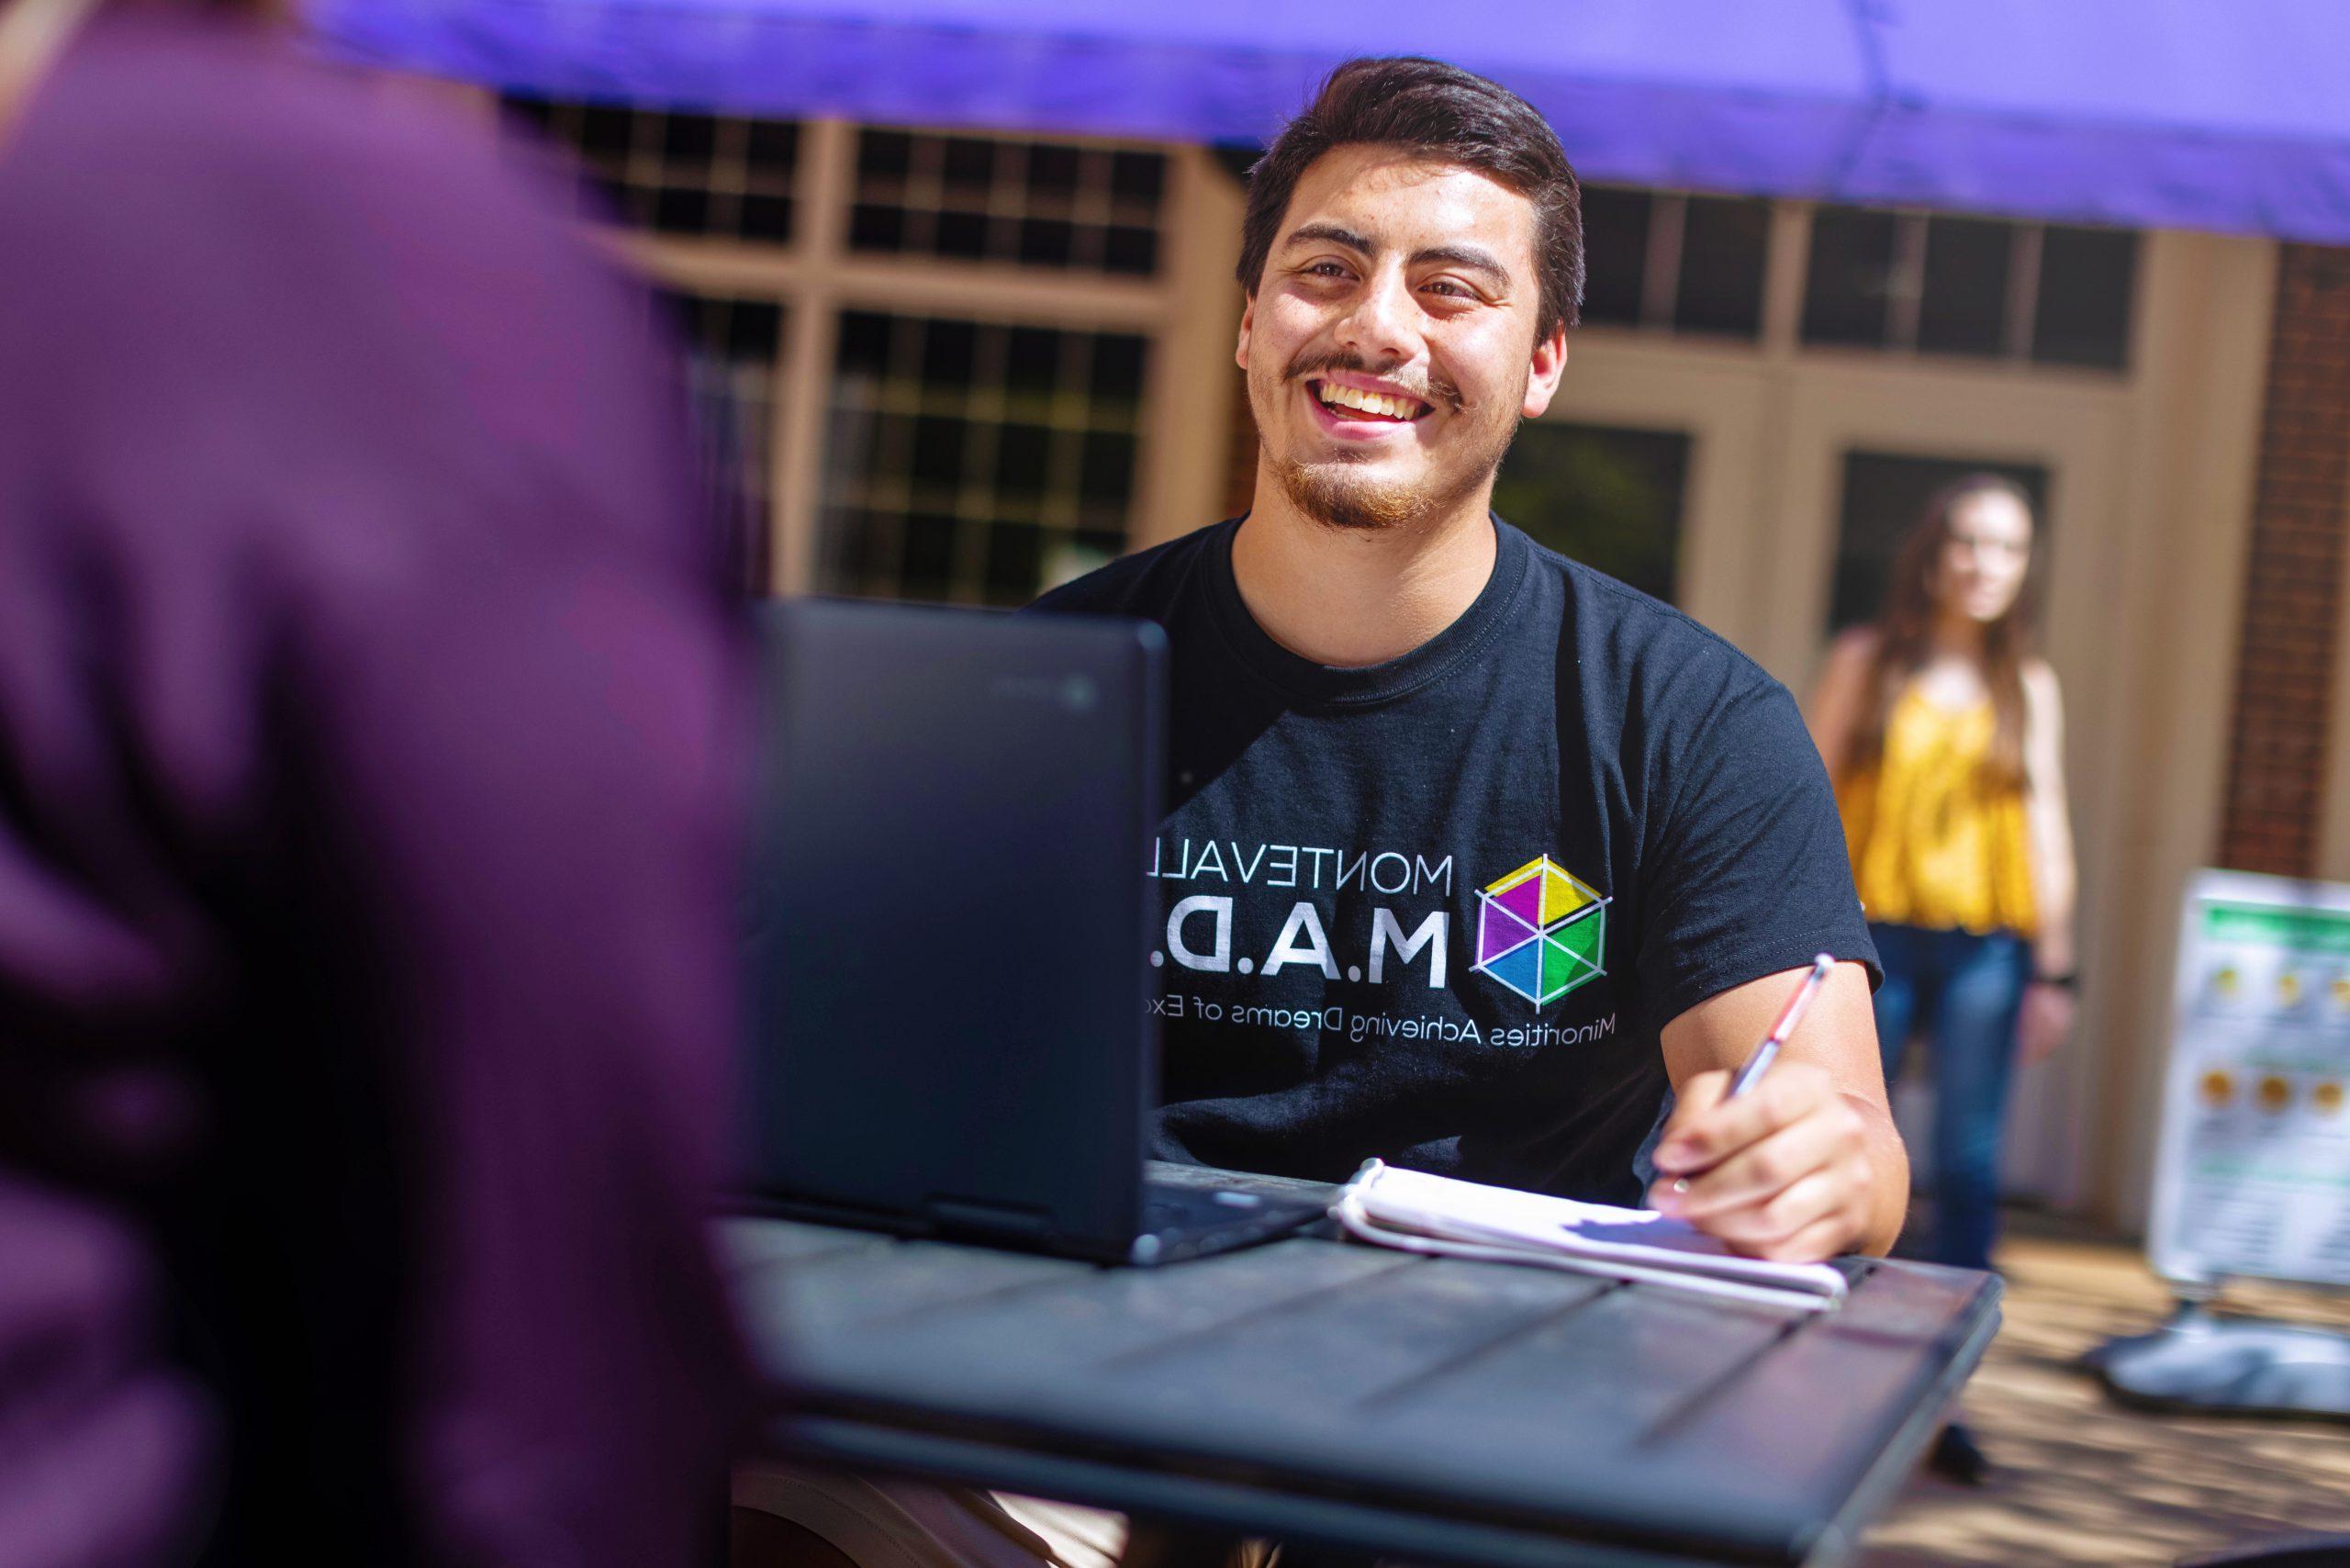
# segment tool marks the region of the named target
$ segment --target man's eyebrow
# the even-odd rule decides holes
[[[1475,246],[1456,244],[1422,248],[1410,257],[1414,265],[1438,262],[1484,274],[1505,286],[1515,281],[1507,268],[1490,252]],[[1284,246],[1315,241],[1336,243],[1372,257],[1381,249],[1372,240],[1336,223],[1318,221],[1304,224],[1285,238]]]
[[[1336,243],[1369,255],[1377,253],[1378,247],[1370,239],[1335,223],[1316,221],[1305,224],[1287,236],[1283,243],[1289,245],[1317,241]]]
[[[1506,267],[1489,252],[1477,247],[1465,245],[1446,245],[1421,249],[1410,258],[1414,265],[1435,262],[1446,263],[1483,273],[1505,285],[1513,281],[1512,275]]]

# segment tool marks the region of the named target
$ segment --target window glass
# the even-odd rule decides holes
[[[1522,426],[1495,481],[1493,510],[1540,543],[1658,598],[1671,599],[1674,588],[1690,439],[1684,432],[1615,428],[1540,420]]]
[[[1166,155],[1157,151],[923,133],[867,127],[858,133],[856,187],[848,225],[850,249],[1147,277],[1158,271],[1160,207],[1166,182]]]
[[[1680,269],[1672,320],[1676,330],[1753,338],[1760,333],[1770,211],[1768,201],[1691,196],[1686,198]]]
[[[1813,213],[1801,333],[1806,342],[1883,346],[1887,334],[1887,308],[1895,253],[1896,217],[1893,213],[1837,207],[1821,207]]]
[[[2051,226],[2044,230],[2031,350],[2031,358],[2043,363],[2120,370],[2127,366],[2138,235],[2130,230]]]
[[[685,345],[687,389],[714,497],[734,539],[741,581],[753,591],[764,591],[770,581],[770,465],[778,360],[787,317],[785,308],[773,299],[666,291],[658,297]]]
[[[782,244],[790,239],[800,128],[794,122],[689,114],[672,114],[512,96],[505,100],[508,110],[578,155],[605,207],[629,221],[664,232]]]
[[[2032,500],[2035,521],[2035,573],[2042,569],[2049,525],[2046,505],[2050,475],[2043,466],[1987,459],[1973,460],[1853,450],[1846,454],[1829,628],[1831,633],[1874,619],[1880,610],[1888,569],[1902,540],[1922,516],[1927,503],[1942,487],[1968,475],[1986,471],[2007,476],[2022,486]]]
[[[1927,220],[1924,279],[1917,345],[1923,352],[1997,356],[2004,350],[2011,253],[2017,226],[2004,221],[1936,216]]]
[[[1140,407],[1149,343],[1136,334],[853,311],[842,315],[832,389],[820,552],[820,592],[998,605],[1024,603],[1046,586],[1109,561],[1125,549],[1139,463]]]
[[[1640,316],[1652,198],[1649,192],[1615,187],[1585,185],[1581,192],[1586,272],[1585,296],[1581,317],[1586,322],[1613,325],[1638,325]]]

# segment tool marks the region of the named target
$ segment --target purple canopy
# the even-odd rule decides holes
[[[1430,53],[1494,76],[1541,108],[1587,176],[1652,185],[2350,241],[2350,13],[2338,0],[1477,0],[1449,7],[1224,0],[1119,6],[1105,0],[319,0],[316,15],[332,46],[349,56],[547,95],[767,115],[1210,141],[1265,140],[1328,66],[1356,53]]]

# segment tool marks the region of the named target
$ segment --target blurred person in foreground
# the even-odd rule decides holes
[[[741,1380],[704,1230],[730,1015],[738,674],[717,558],[642,300],[584,251],[479,135],[315,65],[245,18],[147,6],[97,13],[36,73],[0,148],[0,1562],[15,1568],[189,1561],[656,1565],[684,1562],[715,1506]]]
[[[2029,496],[2009,479],[1984,473],[1959,479],[1935,496],[1895,557],[1883,611],[1874,624],[1844,633],[1832,648],[1810,708],[1813,734],[1836,784],[1852,863],[1886,976],[1874,1000],[1886,1081],[1896,1081],[1908,1042],[1923,1035],[1934,1087],[1930,1256],[1942,1262],[1987,1271],[1997,1233],[1999,1162],[2013,1063],[2044,1059],[2073,1027],[2075,864],[2063,768],[2063,715],[2056,676],[2031,647],[2034,519]],[[1934,1468],[1963,1481],[1980,1482],[1988,1464],[1964,1427],[1951,1425],[1933,1450]]]
[[[2010,480],[1984,473],[1957,480],[1934,497],[1897,553],[1881,616],[1835,642],[1810,707],[1813,734],[1834,779],[1856,882],[1886,973],[1874,1002],[1887,1081],[1895,1079],[1912,1036],[1924,1036],[1935,1087],[1931,1257],[1943,1263],[1988,1270],[1998,1221],[1998,1170],[2012,1063],[2042,1059],[2061,1044],[2073,1024],[2075,867],[2063,769],[2063,714],[2055,674],[2031,645],[2033,514],[2028,495]]]

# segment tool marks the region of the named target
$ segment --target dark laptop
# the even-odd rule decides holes
[[[1150,953],[1158,913],[1143,870],[1160,818],[1167,650],[1159,629],[1139,622],[801,599],[764,609],[763,752],[753,905],[750,1189],[763,1205],[825,1220],[1117,1261],[1164,1262],[1295,1229],[1320,1214],[1317,1204],[1268,1195],[1161,1187],[1146,1181],[1144,1148],[1159,1070]]]

